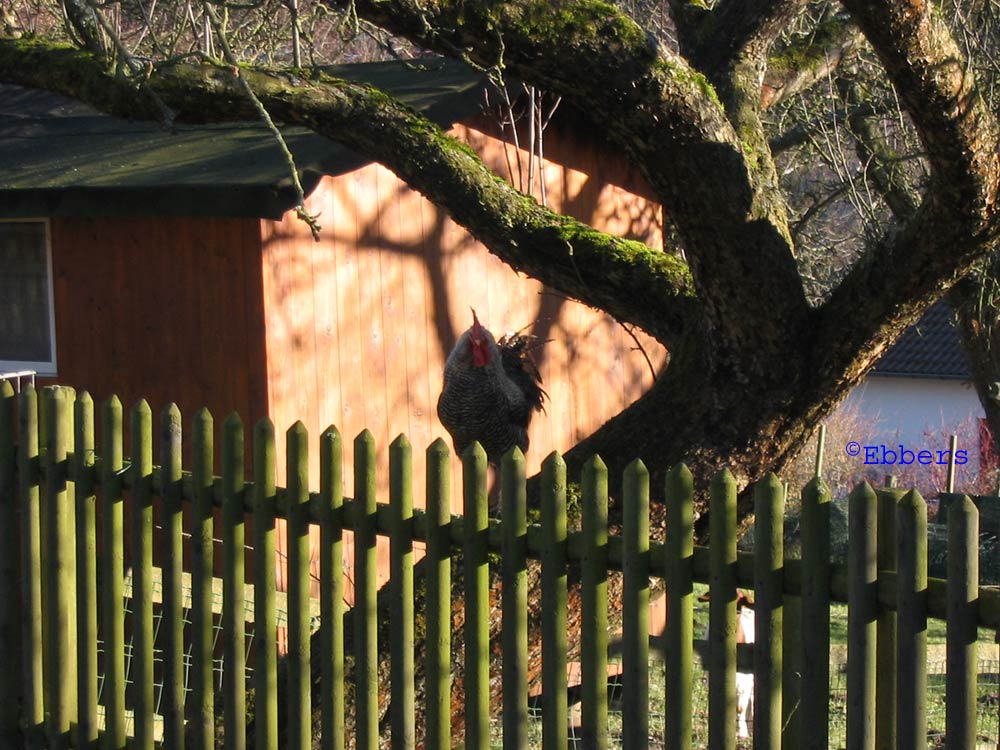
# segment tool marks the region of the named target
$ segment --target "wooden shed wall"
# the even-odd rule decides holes
[[[238,411],[248,426],[267,413],[259,221],[248,219],[109,219],[75,218],[51,220],[51,231],[58,374],[52,381],[88,390],[99,406],[112,392],[120,396],[126,415],[137,400],[144,397],[149,401],[157,426],[162,409],[172,400],[181,408],[186,431],[197,408],[208,406],[219,426],[231,411]]]
[[[315,445],[318,434],[332,423],[342,431],[349,465],[354,437],[365,427],[373,432],[378,448],[381,500],[387,497],[387,446],[401,432],[413,442],[417,505],[423,505],[424,449],[437,437],[449,438],[435,416],[444,363],[458,336],[471,324],[470,306],[476,309],[482,322],[496,333],[525,327],[548,342],[537,360],[550,400],[532,425],[527,471],[534,473],[550,450],[566,450],[642,394],[652,381],[650,367],[635,341],[613,320],[515,273],[437,209],[384,168],[373,164],[347,175],[325,179],[308,200],[309,210],[320,215],[321,241],[313,242],[308,229],[290,213],[279,222],[262,221],[268,400],[279,434],[279,456],[283,450],[283,431],[300,418],[309,430],[313,450],[312,481],[316,485]],[[548,205],[603,229],[660,246],[662,239],[659,207],[620,186],[638,178],[595,150],[574,148],[572,167],[549,161],[545,166]],[[454,132],[469,142],[498,173],[505,174],[508,161],[527,158],[481,130],[460,126]],[[655,341],[638,336],[654,366],[661,366],[666,354]],[[453,510],[461,511],[460,471],[453,472]],[[344,473],[346,495],[353,495],[353,472],[348,464]]]

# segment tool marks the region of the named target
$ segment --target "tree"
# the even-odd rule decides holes
[[[147,35],[111,23],[87,0],[63,0],[75,45],[59,45],[34,37],[0,39],[0,80],[68,93],[110,111],[135,117],[216,120],[258,117],[257,102],[276,120],[304,124],[383,163],[436,203],[511,266],[657,337],[670,351],[670,362],[646,395],[571,450],[567,458],[572,473],[595,451],[604,456],[614,476],[636,455],[658,470],[684,459],[703,484],[719,466],[730,466],[742,486],[788,464],[813,430],[925,308],[990,256],[999,234],[1000,131],[977,80],[993,66],[991,45],[960,47],[957,32],[973,11],[990,19],[991,1],[855,0],[678,0],[621,3],[637,17],[658,22],[650,34],[619,8],[594,0],[434,0],[318,0],[309,8],[342,11],[359,27],[378,28],[423,50],[460,58],[551,92],[589,119],[640,169],[661,200],[673,237],[667,252],[611,237],[546,209],[493,175],[470,151],[382,93],[311,72],[236,67],[240,8],[203,4],[200,15],[146,23]],[[141,16],[142,2],[113,5],[121,15]],[[215,40],[229,62],[212,60]],[[200,61],[184,54],[194,49],[210,56]],[[5,12],[2,30],[14,26]]]
[[[615,7],[593,0],[555,5],[541,0],[415,4],[398,0],[327,2],[426,49],[503,71],[561,96],[608,133],[609,140],[640,167],[661,200],[677,244],[667,252],[612,238],[551,212],[505,185],[467,150],[382,94],[313,74],[306,80],[283,73],[172,59],[140,64],[123,49],[104,50],[84,32],[78,35],[91,51],[54,46],[37,39],[5,40],[0,47],[0,80],[65,92],[130,116],[209,120],[257,116],[246,94],[251,90],[275,120],[301,123],[378,159],[439,205],[511,266],[652,334],[670,350],[670,363],[647,394],[568,453],[571,468],[598,451],[615,472],[636,455],[658,468],[684,459],[703,482],[718,466],[729,465],[743,485],[785,465],[828,413],[921,311],[988,254],[997,238],[998,133],[996,119],[977,88],[976,77],[939,7],[921,2],[844,2],[845,11],[805,0],[670,2],[667,21],[676,43],[660,42]],[[769,109],[815,87],[835,65],[854,58],[853,47],[871,50],[906,115],[899,129],[919,138],[927,178],[911,211],[883,229],[817,300],[806,289],[790,208],[765,118]],[[814,25],[798,34],[781,34],[805,13]],[[867,103],[860,88],[843,94],[859,110]],[[86,30],[95,24],[83,16],[73,27]],[[85,17],[89,4],[66,2]]]

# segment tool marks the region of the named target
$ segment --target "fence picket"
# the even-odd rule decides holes
[[[391,741],[393,750],[412,750],[415,746],[414,625],[413,528],[412,467],[411,445],[404,435],[400,435],[391,444],[389,453],[390,469],[390,504],[391,522],[390,545],[390,583],[392,590],[390,613],[391,659],[391,703],[393,707],[391,722]]]
[[[463,545],[465,598],[465,750],[487,750],[489,743],[490,692],[489,677],[489,574],[488,565],[487,462],[485,452],[476,442],[463,453],[464,541]]]
[[[979,561],[979,511],[968,495],[962,495],[960,500],[951,504],[948,513],[948,571],[947,666],[946,689],[946,747],[950,750],[957,750],[974,747],[976,740],[977,660],[977,631],[975,609],[978,597]]]
[[[180,750],[183,746],[184,720],[184,682],[183,599],[182,578],[183,574],[182,455],[181,413],[175,404],[169,404],[161,414],[161,457],[160,484],[163,503],[161,548],[163,601],[161,631],[164,636],[163,648],[164,654],[162,713],[164,722],[163,737],[166,750]]]
[[[649,479],[649,473],[642,461],[637,459],[625,469],[623,489],[623,571],[624,583],[622,607],[623,613],[623,652],[622,656],[623,706],[622,715],[623,729],[622,750],[640,750],[649,746]],[[683,610],[679,608],[681,625],[683,629]]]
[[[95,456],[94,407],[92,397],[85,390],[78,395],[74,405],[74,469],[76,501],[77,610],[78,698],[77,742],[81,748],[97,748],[99,736],[98,719],[98,696],[97,571],[96,495],[93,469]]]
[[[105,652],[105,678],[103,692],[105,711],[104,747],[108,750],[119,750],[126,745],[125,700],[126,682],[124,660],[125,643],[124,632],[124,552],[123,451],[123,408],[118,396],[112,396],[102,405],[102,448],[101,505],[103,549],[102,560],[101,626]]]
[[[666,557],[668,612],[666,635],[666,715],[670,717],[666,729],[666,747],[670,750],[680,750],[691,747],[692,738],[693,632],[693,477],[685,465],[681,464],[669,470],[666,478],[665,495],[667,506]],[[646,711],[648,696],[638,710]],[[648,514],[648,498],[645,504]]]
[[[43,660],[45,687],[44,693],[48,746],[53,749],[70,747],[69,731],[77,719],[74,705],[75,681],[71,661],[75,661],[75,654],[70,652],[70,630],[76,626],[71,621],[69,598],[75,595],[69,581],[71,549],[75,548],[68,521],[71,508],[67,483],[67,466],[70,438],[70,409],[65,388],[46,387],[43,397],[47,403],[47,440],[44,455],[46,486],[43,528],[45,533],[44,548],[48,551],[43,563],[42,578],[45,656]]]
[[[608,715],[607,685],[608,679],[608,530],[608,487],[607,466],[595,455],[584,464],[582,478],[582,533],[584,549],[582,562],[581,663],[582,687],[582,750],[608,750]]]
[[[343,621],[344,611],[343,536],[342,441],[339,431],[331,426],[320,436],[320,514],[321,518],[320,573],[321,626],[319,635],[322,683],[320,701],[322,740],[322,750],[343,750],[345,742],[344,707],[344,642]],[[262,559],[270,559],[263,553]]]
[[[427,571],[426,584],[426,620],[427,648],[425,745],[432,750],[451,750],[451,622],[450,453],[446,443],[439,438],[427,449],[426,472]]]
[[[558,453],[552,452],[542,464],[542,499],[541,503],[542,543],[542,599],[548,605],[542,608],[542,675],[543,713],[542,743],[544,750],[568,750],[567,665],[567,532],[566,465]]]
[[[728,470],[724,469],[713,477],[710,487],[710,574],[709,588],[710,602],[708,665],[709,697],[709,749],[714,750],[736,750],[736,621],[737,557],[736,535],[737,491],[735,479]]]
[[[246,657],[245,634],[246,611],[245,604],[245,515],[243,498],[244,478],[244,437],[242,421],[234,412],[225,419],[222,430],[222,445],[223,569],[223,604],[222,619],[224,680],[223,685],[223,701],[226,750],[244,750],[246,746]]]
[[[753,732],[754,745],[769,748],[779,748],[781,739],[782,675],[783,549],[784,488],[773,473],[768,473],[754,488],[755,529],[754,544],[754,574],[756,637],[754,645],[754,670],[755,678]]]
[[[308,750],[311,744],[310,644],[309,507],[308,433],[302,422],[298,421],[286,431],[287,477],[286,500],[287,504],[288,592],[288,688],[286,692],[288,725],[287,746],[293,750]]]
[[[378,750],[378,699],[377,656],[376,541],[377,519],[374,437],[365,429],[354,441],[355,479],[354,521],[355,567],[354,631],[356,732],[358,750]]]
[[[214,513],[213,508],[214,484],[214,421],[210,412],[202,407],[193,417],[192,463],[193,501],[191,531],[192,536],[191,695],[188,708],[191,722],[190,735],[195,750],[211,750],[214,746],[214,705],[213,654],[214,649],[213,618]]]
[[[880,748],[894,748],[896,744],[896,686],[897,616],[895,611],[885,607],[880,607],[877,624],[876,671],[876,699],[875,703],[876,723],[876,746]],[[885,573],[896,572],[896,506],[904,493],[898,490],[883,489],[878,492],[878,536],[877,563],[880,579]]]
[[[799,730],[799,746],[805,750],[826,750],[829,745],[829,684],[830,606],[830,488],[817,476],[803,490],[801,518],[802,532],[802,572],[801,657],[802,669]]]
[[[154,746],[154,686],[153,663],[154,637],[152,575],[153,557],[152,414],[148,403],[143,399],[134,405],[130,416],[131,438],[131,523],[132,622],[134,637],[132,660],[135,746],[141,750],[152,750]]]
[[[15,602],[20,600],[19,582],[17,495],[15,485],[17,451],[15,439],[16,401],[13,385],[4,379],[0,384],[0,601]],[[0,664],[7,665],[0,675],[0,745],[11,746],[19,740],[21,715],[22,683],[20,666],[22,641],[18,607],[7,606],[0,608]]]
[[[876,554],[877,532],[877,496],[870,486],[863,482],[849,496],[848,563],[849,590],[848,603],[847,743],[849,747],[863,750],[875,748],[875,719],[874,714],[876,626],[878,604]]]
[[[502,572],[502,681],[503,685],[502,708],[503,750],[519,750],[528,746],[528,699],[527,546],[527,534],[525,466],[523,453],[515,446],[503,459],[501,464]]]
[[[897,682],[896,725],[898,750],[922,750],[926,745],[926,639],[927,549],[926,504],[918,492],[910,491],[897,503]]]
[[[255,744],[256,750],[278,750],[278,736],[277,650],[276,645],[277,616],[276,611],[276,573],[274,564],[256,564],[254,568],[255,583],[254,594],[255,667],[254,680],[255,701],[254,724]],[[276,510],[277,498],[275,472],[275,436],[273,423],[264,417],[254,426],[253,441],[254,460],[253,515],[254,546],[260,561],[275,561]]]

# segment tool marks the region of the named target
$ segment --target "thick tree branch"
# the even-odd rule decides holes
[[[890,232],[859,261],[824,306],[819,332],[825,356],[817,371],[832,374],[842,363],[854,361],[854,369],[866,368],[921,311],[968,270],[1000,236],[1000,224],[997,213],[1000,142],[996,120],[984,104],[961,53],[940,16],[931,3],[844,0],[878,54],[922,140],[932,171],[928,194],[911,220],[901,230]]]
[[[771,346],[775,333],[744,324],[757,314],[768,315],[790,327],[800,325],[808,310],[791,250],[783,212],[757,162],[762,157],[733,127],[710,84],[682,58],[656,45],[638,26],[611,6],[592,0],[554,4],[546,0],[510,0],[500,3],[445,1],[421,5],[402,0],[355,0],[349,5],[363,18],[416,43],[451,56],[465,56],[484,66],[501,65],[520,79],[562,95],[587,114],[633,160],[653,186],[680,232],[697,286],[725,343],[735,347]],[[349,0],[327,0],[343,7]]]
[[[445,134],[435,125],[382,92],[363,85],[316,75],[315,79],[287,78],[245,68],[237,72],[277,121],[305,125],[320,134],[347,145],[386,165],[413,187],[440,206],[508,264],[585,303],[607,310],[620,320],[637,324],[669,346],[699,311],[686,265],[675,256],[599,232],[580,222],[551,212],[492,173],[468,147]],[[0,40],[0,81],[61,92],[80,99],[115,115],[154,119],[159,112],[131,83],[113,77],[88,53],[39,41]],[[151,72],[143,87],[154,91],[175,110],[178,122],[252,120],[257,114],[235,78],[236,69],[204,64],[167,64]]]

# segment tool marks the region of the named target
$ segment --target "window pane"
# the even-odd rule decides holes
[[[0,360],[45,363],[52,362],[52,353],[50,322],[48,265],[44,222],[0,222]]]

